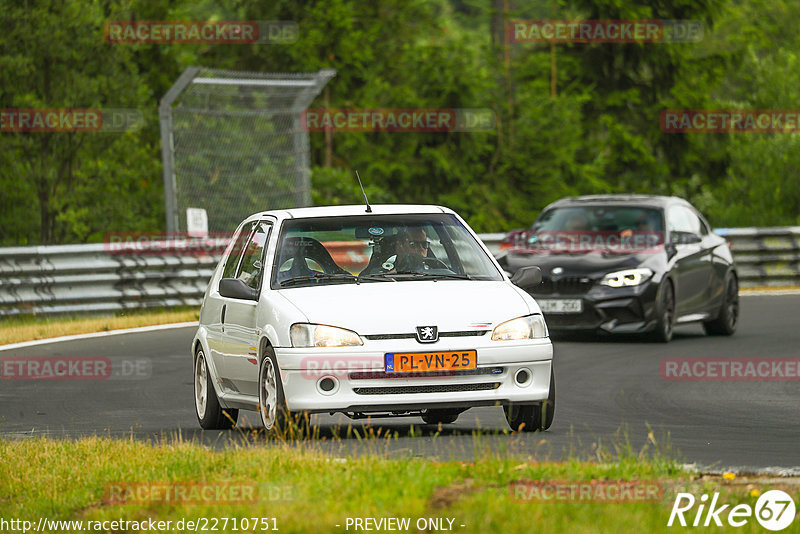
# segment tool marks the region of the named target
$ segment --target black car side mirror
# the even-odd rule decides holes
[[[219,284],[219,294],[223,297],[258,301],[258,290],[251,288],[241,280],[237,278],[223,278]]]
[[[533,287],[541,283],[542,279],[542,274],[541,269],[537,266],[526,266],[517,270],[511,278],[511,282],[519,287],[524,289]]]

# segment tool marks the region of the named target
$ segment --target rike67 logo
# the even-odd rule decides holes
[[[698,500],[691,493],[678,493],[667,524],[670,527],[674,525],[699,527],[717,526],[722,527],[724,522],[733,527],[741,527],[745,525],[754,517],[762,527],[771,531],[779,531],[788,527],[794,520],[796,511],[794,502],[791,496],[782,490],[771,490],[762,494],[753,508],[748,504],[739,504],[733,507],[729,504],[718,505],[719,493],[714,493],[710,501],[708,494],[703,494]]]

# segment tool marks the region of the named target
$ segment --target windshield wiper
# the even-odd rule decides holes
[[[387,275],[387,273],[373,273],[369,274],[366,274],[358,276],[358,282],[363,280],[370,281],[393,282],[397,281],[395,279],[391,278],[391,274]]]
[[[358,282],[358,279],[355,275],[342,273],[315,273],[313,274],[294,277],[280,282],[281,287],[287,287],[293,285],[320,280],[344,280]]]
[[[383,276],[412,276],[416,278],[431,278],[435,279],[442,278],[450,279],[469,280],[473,279],[469,275],[465,274],[451,273],[431,273],[427,272],[405,271],[400,271],[396,273],[387,273]]]

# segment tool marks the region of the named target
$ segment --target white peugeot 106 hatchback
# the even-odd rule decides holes
[[[419,416],[428,424],[453,423],[462,412],[475,406],[502,406],[512,430],[546,430],[553,422],[555,391],[551,344],[544,318],[534,299],[523,288],[538,284],[542,275],[536,266],[522,269],[510,279],[468,225],[452,209],[420,205],[364,205],[291,209],[254,214],[241,223],[213,275],[206,292],[192,348],[196,412],[202,429],[229,428],[235,423],[240,409],[258,411],[267,430],[284,428],[300,415],[341,412],[352,418]]]

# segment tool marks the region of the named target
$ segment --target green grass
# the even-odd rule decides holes
[[[92,438],[75,441],[36,440],[0,441],[0,517],[36,520],[42,516],[52,519],[115,520],[218,518],[274,517],[281,532],[344,532],[347,517],[411,517],[412,523],[421,517],[454,518],[454,532],[540,532],[549,533],[630,532],[665,532],[685,529],[665,527],[677,488],[692,487],[699,498],[701,491],[721,491],[726,502],[755,504],[750,488],[717,477],[701,479],[682,470],[676,462],[654,454],[624,454],[611,461],[588,462],[575,459],[564,462],[537,462],[533,457],[504,457],[486,452],[470,462],[440,461],[412,457],[392,458],[375,454],[339,458],[316,451],[304,443],[273,441],[253,446],[215,450],[179,440],[157,446],[139,441]],[[558,502],[543,503],[515,500],[509,489],[509,482],[520,480],[632,480],[659,481],[669,487],[662,502],[626,504]],[[257,484],[257,502],[237,504],[167,504],[155,502],[116,504],[106,502],[109,483],[173,483],[190,482]],[[763,531],[757,523],[736,530],[740,532]],[[231,522],[225,531],[234,532]]]
[[[196,321],[199,317],[199,308],[186,306],[166,309],[125,310],[107,314],[82,314],[47,316],[30,315],[3,319],[0,323],[0,344],[5,344],[70,335],[98,332],[137,327],[182,322]]]

